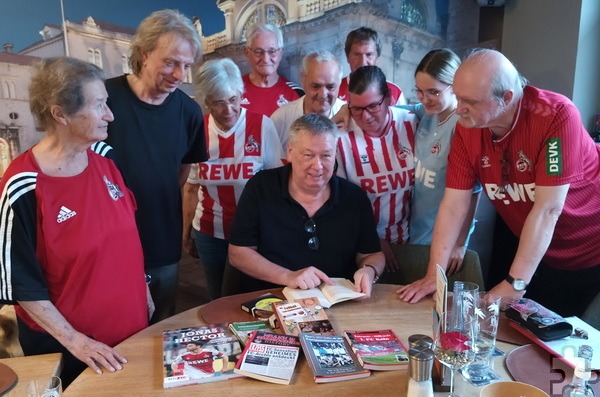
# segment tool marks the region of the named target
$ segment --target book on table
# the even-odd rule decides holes
[[[335,333],[324,308],[320,305],[320,301],[315,297],[309,297],[286,301],[276,302],[272,304],[276,320],[276,324],[271,324],[275,328],[279,328],[284,334],[291,335],[299,335],[301,332],[308,333],[334,335]]]
[[[273,314],[271,305],[275,302],[282,301],[283,299],[271,293],[267,293],[246,301],[241,304],[241,309],[251,314],[258,319],[262,321],[268,321]]]
[[[244,347],[247,342],[249,337],[254,330],[265,330],[270,331],[271,329],[267,322],[258,320],[259,321],[234,322],[230,323],[229,326],[230,330],[234,333],[240,342],[241,346]]]
[[[332,285],[327,285],[323,283],[315,288],[305,290],[301,289],[285,287],[283,293],[287,300],[291,300],[303,298],[316,297],[318,298],[322,307],[328,308],[337,303],[361,297],[365,295],[364,293],[356,292],[354,288],[354,284],[350,280],[342,278],[330,278],[336,284]]]
[[[248,377],[268,382],[283,384],[289,384],[293,375],[300,351],[300,344],[298,336],[280,334],[264,331],[253,331],[243,351],[234,368],[234,372]]]
[[[342,336],[330,335],[320,335],[300,333],[300,340],[305,356],[313,374],[316,383],[325,383],[362,378],[370,376],[370,371],[362,367],[353,352],[348,346],[346,341]]]
[[[344,331],[344,336],[364,368],[375,370],[394,370],[406,368],[409,360],[407,351],[405,347],[396,335],[391,329],[384,329],[380,330],[363,331],[349,330]]]
[[[228,329],[228,323],[219,323],[214,324],[163,331],[163,388],[169,388],[193,384],[220,381],[241,377],[241,375],[234,373],[233,369],[237,360],[241,353],[241,347],[237,337]]]

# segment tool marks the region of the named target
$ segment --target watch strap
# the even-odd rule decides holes
[[[519,291],[524,290],[528,287],[529,284],[525,282],[526,281],[520,279],[516,279],[509,274],[506,277],[506,281],[513,286],[514,289]],[[516,289],[515,287],[515,283],[516,281],[520,281],[524,284],[524,288],[522,289]]]
[[[378,280],[380,276],[375,266],[371,264],[364,264],[359,268],[370,267],[372,270],[373,268],[374,274],[373,283],[376,283]]]

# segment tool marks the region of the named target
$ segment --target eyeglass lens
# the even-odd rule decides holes
[[[411,90],[419,97],[426,97],[430,99],[433,98],[438,98],[443,93],[451,87],[451,85],[449,85],[443,90],[439,90],[431,89],[423,91],[416,87],[415,87]]]
[[[304,226],[305,231],[314,235],[308,239],[308,245],[309,249],[314,250],[318,250],[319,248],[319,240],[317,236],[316,235],[316,228],[317,228],[316,224],[312,218],[309,218],[306,222]]]
[[[211,107],[218,110],[223,110],[227,108],[232,107],[234,108],[238,106],[241,101],[241,97],[236,95],[232,97],[225,101],[226,100],[219,100],[214,102],[209,106]]]
[[[385,99],[385,94],[380,101],[378,103],[374,103],[364,107],[347,106],[352,114],[357,116],[362,114],[362,112],[366,110],[369,114],[373,114],[378,112],[381,110],[381,106],[383,102]]]

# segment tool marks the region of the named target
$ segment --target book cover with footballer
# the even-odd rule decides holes
[[[168,388],[200,383],[221,381],[242,376],[233,372],[235,364],[241,353],[241,348],[238,339],[228,328],[228,323],[214,324],[163,331],[163,387]]]

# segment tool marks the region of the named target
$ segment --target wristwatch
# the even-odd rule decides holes
[[[373,269],[374,273],[373,284],[375,284],[378,280],[380,276],[379,275],[377,270],[375,266],[371,264],[364,264],[359,268],[369,267]]]
[[[513,278],[510,274],[506,276],[506,281],[511,284],[514,290],[519,291],[524,291],[528,287],[528,283],[521,279],[517,279]]]

